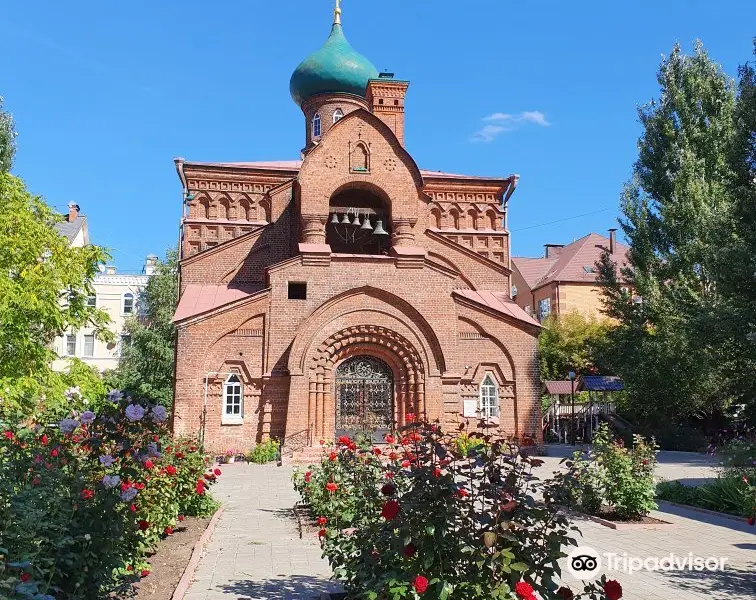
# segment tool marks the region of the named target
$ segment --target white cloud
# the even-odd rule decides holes
[[[473,134],[471,140],[475,142],[491,142],[504,132],[513,130],[518,128],[525,123],[535,124],[544,127],[552,125],[546,118],[545,114],[539,111],[524,111],[516,115],[500,112],[494,113],[483,118],[482,121],[487,124]]]

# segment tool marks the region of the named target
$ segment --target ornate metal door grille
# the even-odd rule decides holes
[[[372,357],[358,356],[345,361],[336,369],[336,420],[335,427],[337,436],[350,435],[357,431],[374,432],[376,440],[381,441],[384,434],[393,427],[393,375],[389,366],[381,360]]]

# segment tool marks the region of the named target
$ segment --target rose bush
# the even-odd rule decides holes
[[[577,531],[558,510],[544,485],[532,473],[543,461],[520,453],[519,448],[508,441],[471,433],[465,443],[466,454],[459,451],[458,437],[444,435],[436,424],[414,423],[387,437],[386,447],[374,448],[343,437],[334,448],[326,448],[321,464],[295,474],[293,483],[318,519],[319,535],[324,553],[332,566],[335,578],[342,583],[351,597],[362,600],[431,599],[463,598],[467,599],[538,600],[558,598],[558,559],[566,555],[563,549],[576,543],[573,536]],[[575,598],[608,599],[601,581],[576,593],[562,587]],[[471,442],[477,436],[481,443]]]
[[[74,411],[53,427],[36,424],[2,427],[0,447],[0,597],[69,600],[121,596],[140,577],[150,574],[146,556],[163,536],[171,534],[184,515],[203,516],[215,510],[215,503],[206,492],[220,473],[208,470],[208,459],[196,441],[168,439],[167,411],[161,406],[128,398],[115,391],[95,410]]]

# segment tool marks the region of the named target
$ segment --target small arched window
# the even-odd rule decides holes
[[[122,314],[132,314],[134,311],[134,294],[128,292],[123,295],[122,310]]]
[[[243,409],[243,384],[237,374],[230,374],[224,383],[223,390],[223,402],[222,423],[242,423],[244,414]]]
[[[343,118],[344,115],[342,110],[337,108],[333,114],[333,121],[334,125],[336,123]]]
[[[319,114],[320,113],[316,113],[312,121],[312,137],[316,138],[321,136],[321,118]]]
[[[491,374],[487,372],[480,386],[480,413],[482,418],[499,417],[498,392],[496,384]]]
[[[352,153],[352,162],[351,169],[355,172],[367,172],[370,170],[369,159],[369,152],[364,143],[358,143]]]

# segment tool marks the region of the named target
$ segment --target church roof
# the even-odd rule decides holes
[[[189,284],[181,296],[180,300],[172,321],[177,322],[202,314],[230,303],[247,297],[261,290],[265,286],[215,285]]]
[[[341,23],[341,10],[337,5],[334,21],[330,35],[323,46],[304,60],[293,73],[290,83],[290,93],[295,102],[300,106],[308,99],[318,94],[331,93],[344,93],[365,97],[368,80],[378,78],[378,71],[370,61],[353,49],[344,35]]]
[[[504,293],[485,290],[455,290],[453,294],[474,302],[505,316],[523,323],[540,328],[542,325],[527,313]]]

